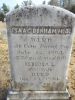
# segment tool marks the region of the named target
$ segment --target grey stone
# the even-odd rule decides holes
[[[67,68],[69,64],[70,60],[72,46],[72,42],[75,24],[75,15],[72,13],[68,11],[58,7],[52,6],[37,6],[39,7],[33,6],[29,6],[23,8],[23,7],[13,11],[7,15],[6,21],[7,23],[7,31],[9,47],[9,53],[11,65],[11,70],[12,86],[12,90],[15,92],[11,94],[9,91],[9,97],[13,98],[13,97],[19,100],[19,90],[24,96],[24,97],[20,98],[20,100],[31,100],[29,99],[23,99],[26,97],[25,95],[26,91],[31,91],[31,93],[35,93],[38,91],[40,92],[40,96],[39,94],[34,96],[34,99],[33,98],[33,96],[29,97],[33,100],[42,100],[42,98],[47,100],[67,100],[67,96],[68,92],[66,92],[66,74]],[[16,98],[14,94],[17,90],[18,91],[17,93],[18,97]],[[42,96],[41,90],[42,92],[46,91],[47,95],[43,94]],[[63,92],[62,97],[60,97],[60,93]],[[11,100],[16,100],[14,99],[8,99]],[[24,90],[24,94],[22,93]],[[48,94],[50,95],[48,96],[47,96]],[[49,94],[48,91],[50,92]]]
[[[69,94],[66,92],[58,91],[60,92],[54,91],[55,92],[47,91],[35,91],[37,92],[33,91],[25,91],[27,92],[23,91],[25,92],[11,92],[9,93],[10,95],[9,94],[7,100],[69,100]]]

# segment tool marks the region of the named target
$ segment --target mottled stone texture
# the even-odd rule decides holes
[[[61,92],[63,91],[59,92],[55,91],[56,92],[44,91],[35,91],[37,92],[33,91],[27,91],[25,92],[10,92],[10,95],[9,95],[7,100],[69,100],[68,97],[69,99],[68,93],[66,92]],[[9,98],[10,98],[11,99],[9,99]]]
[[[14,92],[9,92],[8,100],[54,100],[68,100],[69,96],[67,91],[66,93],[66,74],[67,68],[69,64],[71,52],[72,44],[72,40],[74,31],[75,23],[74,25],[75,16],[74,14],[68,11],[58,7],[52,6],[37,6],[39,7],[34,6],[31,6],[27,7],[23,7],[11,12],[11,13],[8,14],[6,19],[7,23],[8,37],[9,48],[9,52],[11,64],[11,70],[12,86],[11,90],[16,91]]]

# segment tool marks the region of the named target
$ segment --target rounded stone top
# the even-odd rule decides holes
[[[21,7],[8,13],[6,17],[7,26],[9,24],[10,26],[15,25],[17,26],[18,25],[22,26],[27,25],[31,25],[29,26],[33,25],[37,26],[35,25],[41,25],[39,26],[44,25],[50,25],[51,23],[51,27],[53,25],[63,25],[61,24],[67,21],[70,25],[70,23],[74,22],[75,18],[75,14],[74,14],[69,11],[59,7],[48,5],[43,5],[39,6],[27,6]]]
[[[71,12],[67,10],[56,6],[49,5],[45,5],[35,6],[32,5],[28,6],[24,6],[11,11],[8,13],[7,12],[7,17],[13,15],[13,14],[17,14],[19,12],[23,13],[21,12],[24,11],[28,11],[36,9],[41,9],[48,10],[54,12],[52,11],[56,11],[60,13],[60,12],[64,12],[64,14],[69,14],[67,15],[75,17],[75,14],[74,14]]]

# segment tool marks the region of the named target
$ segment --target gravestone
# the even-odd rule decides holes
[[[72,13],[68,11],[58,7],[52,6],[37,6],[39,7],[33,6],[29,6],[27,7],[23,7],[13,11],[7,15],[6,21],[7,25],[7,31],[9,48],[9,52],[11,68],[11,78],[12,82],[11,83],[12,85],[11,90],[8,95],[7,100],[67,100],[69,99],[69,95],[67,90],[66,87],[66,74],[67,68],[69,64],[72,46],[72,41],[74,30],[74,25],[75,15]]]

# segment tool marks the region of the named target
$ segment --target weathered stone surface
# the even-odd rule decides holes
[[[45,6],[37,7],[29,6],[31,7],[26,7],[18,9],[12,12],[7,15],[7,21],[8,37],[9,49],[11,65],[12,78],[13,82],[12,81],[13,89],[14,90],[18,91],[16,90],[23,91],[21,90],[34,91],[66,91],[66,71],[69,63],[72,45],[72,41],[74,30],[74,25],[75,15],[68,11],[61,8],[56,7],[52,6]]]
[[[69,96],[68,98],[68,93],[66,92],[60,92],[54,91],[56,92],[44,91],[35,91],[37,92],[33,91],[25,91],[27,92],[23,91],[25,92],[10,92],[10,94],[7,99],[8,100],[68,100]]]

